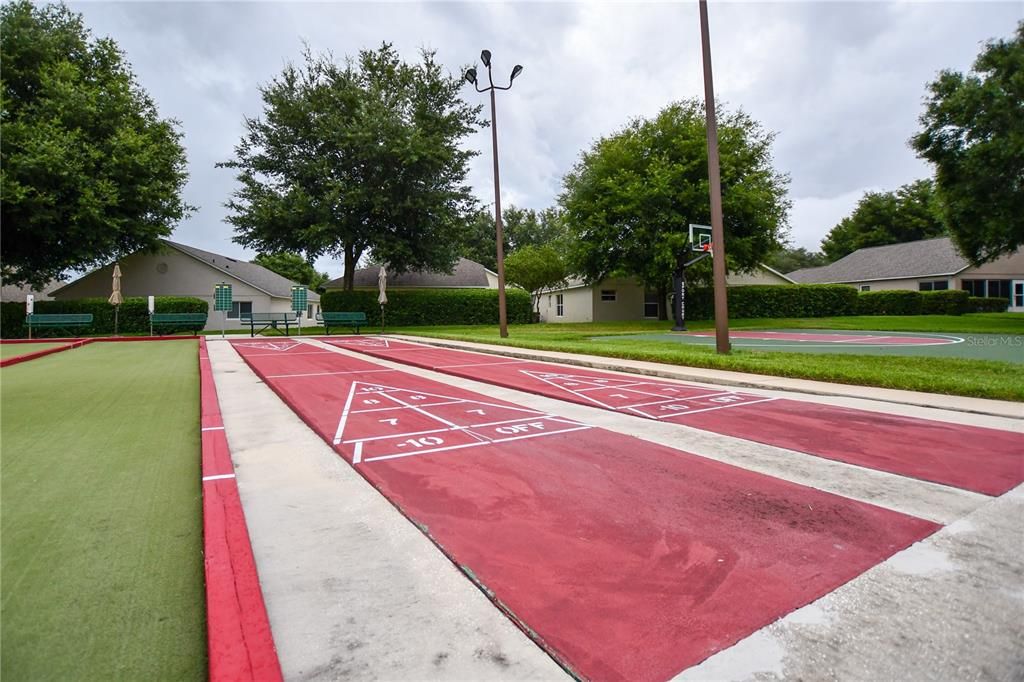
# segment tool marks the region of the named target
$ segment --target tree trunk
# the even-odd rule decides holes
[[[666,321],[669,319],[668,314],[668,289],[663,285],[659,285],[657,288],[657,294],[660,305],[659,306],[658,317],[659,321]]]
[[[355,254],[355,243],[349,243],[344,245],[344,262],[343,289],[346,291],[352,291],[354,288],[354,275],[358,259]]]

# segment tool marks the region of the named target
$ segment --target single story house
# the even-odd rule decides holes
[[[893,290],[897,289],[923,291],[962,289],[977,297],[998,297],[1010,299],[1010,311],[1024,312],[1024,251],[1020,250],[991,262],[976,267],[963,257],[949,237],[936,238],[883,246],[862,248],[829,265],[802,269],[789,273],[788,277],[799,283],[849,284],[863,291]]]
[[[637,280],[630,278],[609,278],[595,284],[589,284],[577,279],[569,280],[565,286],[543,292],[540,301],[540,319],[545,322],[595,322],[658,319],[664,301],[659,300],[657,292],[648,290]],[[728,273],[727,286],[762,285],[787,285],[795,282],[776,270],[762,264],[750,273]]]
[[[222,328],[222,313],[213,311],[214,287],[222,282],[232,285],[233,309],[227,312],[224,322],[227,328],[242,328],[241,315],[254,312],[291,312],[291,289],[296,283],[258,264],[236,259],[162,239],[163,246],[157,253],[137,252],[120,260],[122,294],[127,297],[140,296],[183,296],[201,298],[209,303],[208,329],[214,330]],[[113,262],[51,292],[55,300],[70,300],[91,297],[108,297],[111,293]],[[309,290],[306,318],[310,318],[320,311],[320,297],[315,291]]]
[[[456,264],[451,274],[428,271],[412,271],[397,275],[388,274],[388,288],[467,288],[498,289],[498,274],[486,268],[481,264],[461,257]],[[380,266],[374,265],[369,267],[357,269],[354,274],[354,289],[377,289]],[[344,288],[344,278],[338,278],[327,282],[323,287],[328,290]]]

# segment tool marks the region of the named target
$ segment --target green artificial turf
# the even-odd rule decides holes
[[[609,336],[669,331],[671,323],[646,321],[623,323],[558,324],[515,325],[510,327],[508,339],[499,339],[497,326],[415,327],[387,330],[407,334],[584,354],[851,384],[1007,400],[1024,401],[1024,365],[1017,363],[946,357],[908,357],[860,354],[843,355],[802,352],[735,350],[727,355],[718,355],[712,347],[682,344],[675,341]],[[907,331],[943,332],[976,331],[979,326],[1014,329],[1018,334],[1022,331],[1014,319],[1003,319],[990,315],[947,316],[835,318],[825,318],[829,324],[844,319],[856,330],[857,320],[870,321],[872,330],[885,330],[887,321],[900,320]],[[731,323],[731,328],[800,328],[793,320],[738,320]],[[703,322],[687,325],[692,329],[709,329],[714,323]],[[961,329],[947,328],[944,320],[961,320]],[[803,328],[828,328],[823,322],[820,327],[807,326]]]
[[[0,373],[0,434],[3,446],[0,521],[2,552],[2,641],[0,675],[4,680],[202,680],[206,678],[205,614],[202,548],[198,361],[195,341],[98,343],[5,368]]]
[[[36,343],[0,344],[0,359],[6,359],[8,358],[66,345],[65,343],[44,342]]]

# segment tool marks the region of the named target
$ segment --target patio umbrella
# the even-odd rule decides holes
[[[115,328],[114,332],[116,336],[118,332],[118,315],[119,307],[123,300],[121,289],[121,280],[122,274],[118,263],[115,263],[113,270],[112,285],[112,292],[108,300],[109,303],[115,307]]]
[[[387,284],[387,278],[386,267],[382,265],[379,270],[378,281],[379,294],[378,301],[381,307],[381,316],[382,326],[381,331],[384,332],[384,307],[388,301],[386,292]]]

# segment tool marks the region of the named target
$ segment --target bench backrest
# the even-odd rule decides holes
[[[45,324],[91,324],[93,321],[93,314],[89,313],[79,313],[77,314],[30,314],[26,316],[26,324],[31,323],[32,325]]]
[[[154,313],[151,317],[151,321],[155,323],[206,323],[208,317],[206,313]]]
[[[257,313],[256,312],[247,314],[243,313],[241,317],[242,320],[250,320],[254,322],[294,321],[297,319],[297,314],[293,312],[275,312]]]
[[[318,321],[335,322],[367,322],[367,315],[363,312],[324,312],[317,315]]]

